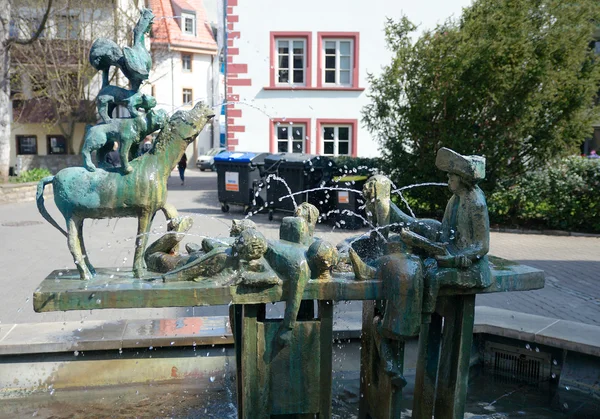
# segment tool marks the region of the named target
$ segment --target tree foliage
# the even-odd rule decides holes
[[[369,75],[371,103],[364,108],[363,120],[382,145],[385,160],[390,162],[396,183],[404,185],[416,182],[442,180],[444,175],[434,167],[435,155],[439,147],[449,147],[463,154],[478,154],[487,157],[486,179],[481,186],[490,194],[500,181],[513,178],[554,158],[574,152],[592,129],[592,122],[599,120],[598,108],[593,106],[600,81],[600,66],[592,48],[592,35],[600,20],[600,8],[595,0],[568,2],[557,0],[477,0],[459,19],[448,21],[431,31],[425,31],[415,42],[411,37],[416,28],[406,17],[388,21],[385,28],[386,43],[393,53],[392,62],[384,68],[380,76]],[[437,210],[447,199],[438,190],[423,188],[415,190],[419,201],[434,205],[429,210]]]

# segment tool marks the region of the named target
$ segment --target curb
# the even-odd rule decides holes
[[[562,236],[583,237],[587,237],[600,238],[600,234],[575,232],[558,230],[542,230],[520,229],[514,229],[498,227],[490,228],[490,232],[494,232],[514,234],[546,235],[551,236]]]
[[[79,322],[53,323],[32,323],[4,325],[0,328],[0,356],[50,353],[112,350],[156,347],[176,347],[212,345],[230,345],[234,343],[228,316],[213,316],[211,317],[186,317],[171,319],[151,320],[88,321],[83,325]],[[550,318],[483,306],[476,306],[474,333],[483,333],[507,337],[550,346],[593,356],[600,357],[600,327],[586,324]],[[357,315],[335,321],[333,337],[335,341],[361,338],[361,316]]]
[[[105,351],[129,349],[168,348],[225,345],[233,345],[234,341],[228,316],[211,316],[209,317],[185,317],[170,319],[105,321],[69,322],[0,324],[0,356],[11,356],[92,351]],[[360,338],[362,325],[356,320],[345,321],[340,319],[334,327],[333,337],[336,341]]]

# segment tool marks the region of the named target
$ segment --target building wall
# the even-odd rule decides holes
[[[170,115],[180,109],[187,110],[193,106],[183,104],[183,88],[191,88],[193,93],[192,100],[194,105],[201,100],[210,104],[212,84],[212,55],[178,51],[174,50],[157,49],[152,51],[154,66],[150,82],[143,90],[149,94],[153,93],[157,101],[156,109],[165,109]],[[213,139],[211,129],[207,126],[198,137],[195,143],[189,146],[186,152],[189,160],[194,162],[199,153],[207,150],[212,147]],[[183,71],[182,66],[182,54],[192,54],[192,71]]]
[[[127,40],[132,30],[132,25],[139,17],[139,12],[144,5],[144,0],[116,0],[116,5],[95,2],[72,6],[65,14],[77,16],[80,22],[79,30],[75,31],[78,37],[88,39],[94,39],[102,37],[112,37],[116,34],[120,47],[128,44]],[[17,158],[18,152],[16,140],[17,135],[35,135],[37,139],[37,156],[48,156],[47,141],[47,135],[61,135],[60,129],[52,124],[34,123],[22,123],[11,121],[11,143],[10,166],[15,168],[19,162]],[[50,15],[44,35],[47,38],[51,39],[57,36],[57,16],[62,13],[59,11]],[[86,123],[77,123],[75,127],[73,148],[77,154],[83,138]],[[90,99],[94,99],[101,86],[101,75],[99,71],[89,82]],[[36,16],[41,19],[42,9],[29,10],[22,7],[19,13],[24,16]],[[124,76],[120,75],[115,82],[125,88],[127,81]],[[34,164],[42,160],[29,157],[20,160]],[[45,159],[53,162],[61,160],[61,155],[55,155],[50,159]],[[115,27],[114,11],[117,10],[117,26]],[[69,158],[62,159],[70,163],[78,159]],[[31,95],[24,94],[23,99],[32,99]],[[91,8],[86,6],[91,3]]]
[[[423,28],[431,28],[454,13],[460,14],[461,8],[470,4],[470,0],[426,0],[419,2],[404,0],[372,0],[368,2],[353,0],[307,0],[300,2],[285,2],[285,6],[279,0],[229,0],[227,9],[228,49],[227,63],[228,133],[228,148],[251,151],[272,151],[272,140],[273,124],[278,121],[307,120],[310,127],[306,147],[312,154],[317,151],[318,130],[319,123],[329,120],[354,121],[357,127],[357,148],[353,154],[366,157],[379,155],[378,145],[361,122],[361,109],[369,103],[367,73],[379,74],[382,66],[391,62],[391,52],[386,49],[383,29],[387,17],[399,18],[404,12],[414,23],[421,23]],[[346,90],[320,90],[316,88],[320,75],[318,71],[318,32],[358,33],[358,89]],[[269,90],[271,64],[271,32],[304,32],[310,34],[310,69],[311,89]]]
[[[16,123],[12,125],[11,134],[11,166],[15,166],[17,163],[18,150],[17,143],[17,136],[22,135],[33,135],[37,137],[37,156],[43,156],[48,155],[47,136],[52,135],[62,135],[60,129],[56,126],[44,124],[24,124]],[[84,123],[77,123],[75,127],[73,139],[73,147],[76,154],[82,142],[86,124]],[[54,155],[59,158],[60,155]],[[31,155],[23,155],[27,157]]]

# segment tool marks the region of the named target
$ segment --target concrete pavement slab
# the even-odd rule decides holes
[[[38,314],[32,311],[31,294],[51,270],[74,267],[64,237],[40,216],[34,203],[0,205],[0,279],[3,289],[0,307],[0,324],[13,323],[136,319],[143,320],[205,315],[225,315],[227,307],[199,307],[175,309],[99,310],[91,312],[50,313]],[[477,296],[477,304],[600,326],[600,237],[571,237],[498,233],[492,233],[490,254],[505,258],[545,270],[548,278],[545,289],[531,292],[507,293]],[[217,182],[216,173],[187,170],[186,185],[182,187],[176,175],[169,180],[169,202],[179,209],[180,214],[192,216],[195,224],[184,241],[198,242],[205,236],[228,236],[231,220],[243,218],[242,208],[232,206],[230,213],[222,213],[217,197]],[[84,235],[91,260],[97,267],[126,267],[131,265],[136,224],[134,219],[85,221]],[[252,217],[267,238],[276,239],[281,218],[286,214],[275,213],[275,220],[269,222],[266,214],[257,214]],[[329,225],[319,224],[316,234],[333,243],[366,231],[338,230]],[[160,212],[154,220],[151,241],[165,231],[166,221]],[[61,216],[51,199],[46,201],[49,212],[62,224]],[[360,313],[360,303],[353,308]]]
[[[66,352],[86,350],[105,350],[113,348],[121,342],[125,326],[124,322],[90,321],[84,324],[80,322],[56,322],[40,324],[31,323],[17,324],[0,343],[0,355],[57,352]]]

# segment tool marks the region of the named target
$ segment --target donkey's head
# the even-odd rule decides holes
[[[170,118],[169,123],[174,131],[189,144],[201,132],[204,127],[215,115],[212,109],[204,105],[204,102],[198,102],[194,108],[188,111],[178,111]]]

